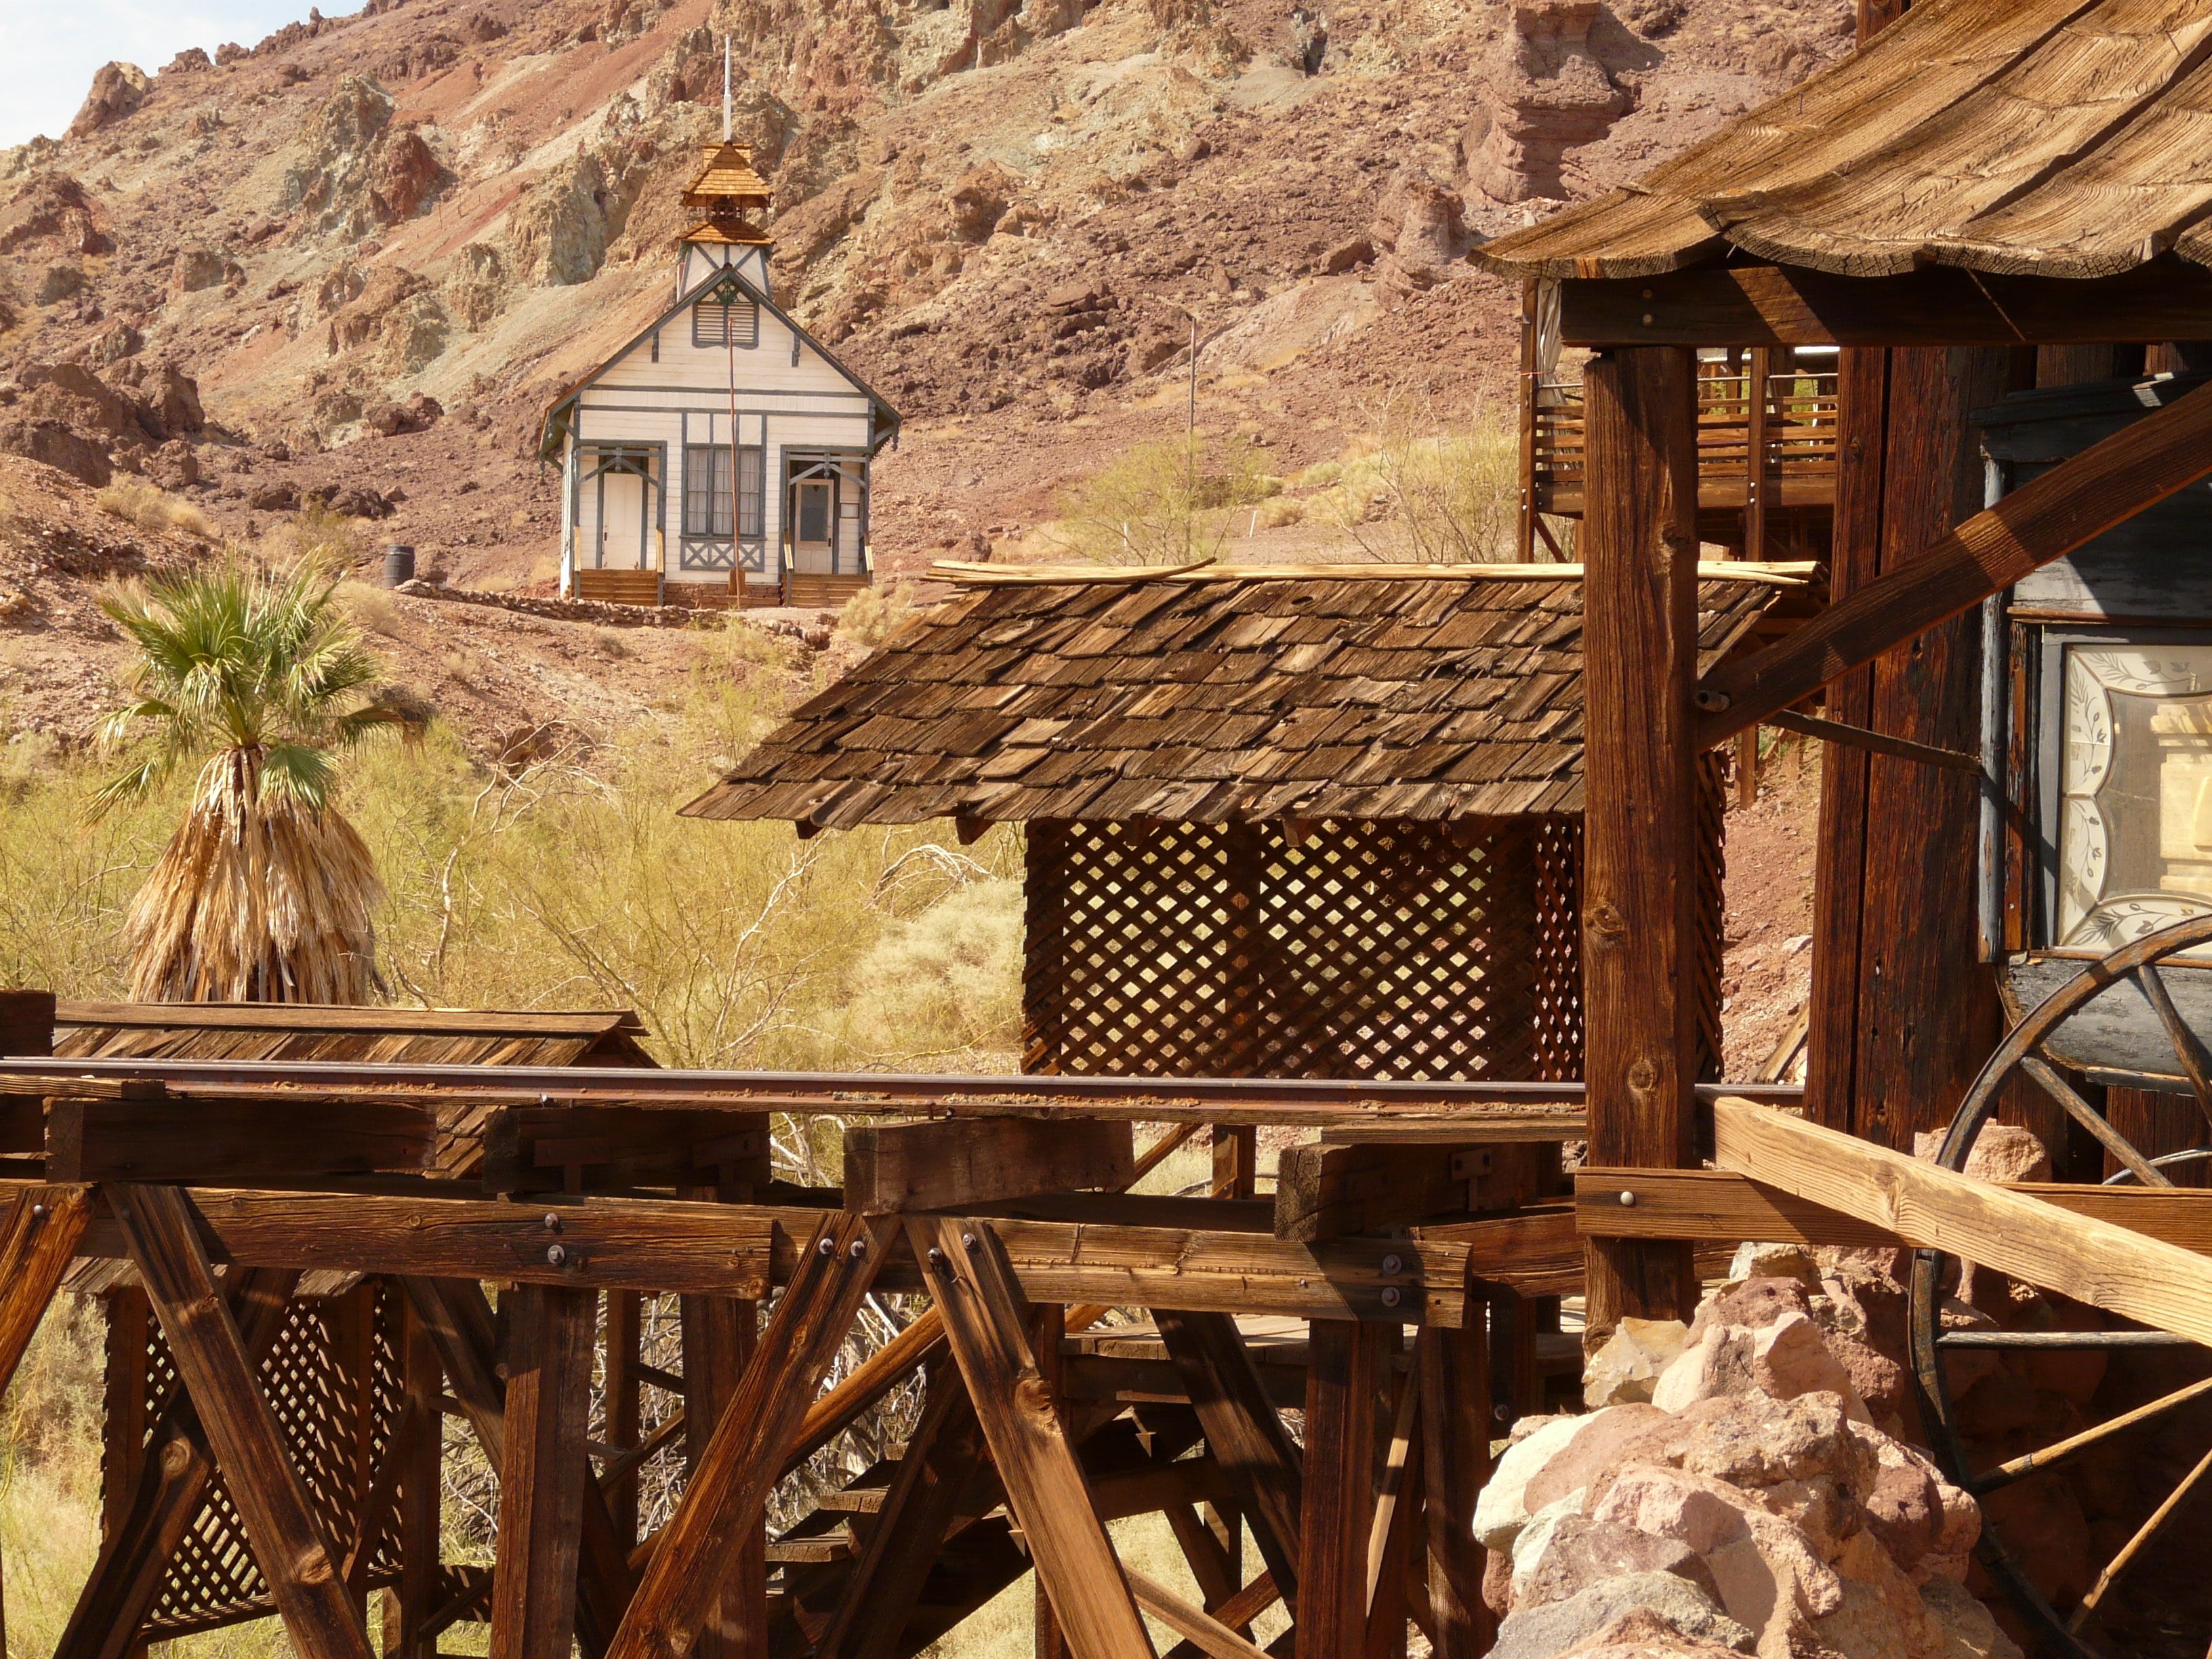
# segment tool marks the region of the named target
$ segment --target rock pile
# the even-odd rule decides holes
[[[1745,1653],[1767,1659],[2018,1659],[2019,1651],[1964,1583],[1982,1520],[1977,1505],[1903,1438],[1909,1407],[1902,1370],[1881,1350],[1901,1318],[1902,1291],[1887,1253],[1821,1252],[1746,1245],[1732,1279],[1702,1304],[1693,1322],[1627,1321],[1590,1362],[1588,1414],[1523,1420],[1480,1500],[1475,1530],[1492,1555],[1484,1595],[1503,1619],[1493,1659],[1619,1659]]]

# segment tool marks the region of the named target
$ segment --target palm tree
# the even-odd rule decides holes
[[[127,678],[135,699],[106,722],[109,742],[138,739],[135,763],[99,789],[94,812],[142,796],[183,765],[200,767],[187,815],[132,902],[125,924],[136,1000],[362,1003],[383,987],[375,969],[373,910],[383,894],[367,844],[331,805],[338,754],[400,715],[368,697],[380,666],[335,600],[339,577],[312,559],[275,571],[233,556],[218,564],[111,591],[101,605],[137,649]]]

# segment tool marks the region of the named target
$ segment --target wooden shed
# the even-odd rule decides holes
[[[965,574],[955,599],[921,617],[793,716],[686,811],[710,819],[791,818],[802,832],[952,817],[968,835],[993,822],[1025,827],[1024,1069],[1040,1073],[1500,1080],[1576,1079],[1581,1068],[1582,615],[1580,567],[1307,567],[1103,574],[1095,570]],[[1779,600],[1802,589],[1805,568],[1711,565],[1699,587],[1699,650],[1712,663],[1754,637]],[[1717,764],[1707,767],[1700,823],[1698,1005],[1706,1054],[1718,1054],[1722,805]]]

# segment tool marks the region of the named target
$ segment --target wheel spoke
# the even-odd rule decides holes
[[[2047,1063],[2032,1055],[2021,1060],[2020,1069],[2036,1081],[2145,1186],[2170,1188],[2173,1184]]]
[[[2083,1597],[2068,1622],[2068,1631],[2077,1633],[2094,1613],[2105,1593],[2154,1536],[2199,1481],[2212,1469],[2212,1450],[2208,1452],[2105,1569]]]
[[[2042,1469],[2092,1444],[2177,1408],[2212,1392],[2212,1377],[2192,1384],[2054,1443],[2000,1464],[1971,1480],[1970,1488],[1978,1497]]]
[[[2133,979],[2153,1007],[2164,1027],[2202,1112],[2209,1123],[2212,1123],[2212,1061],[2193,1030],[2183,1020],[2155,964],[2147,962],[2135,970]]]

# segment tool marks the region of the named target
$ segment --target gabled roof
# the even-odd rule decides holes
[[[1421,818],[1577,812],[1582,810],[1582,587],[1580,567],[1345,568],[1248,572],[1231,566],[1176,574],[1036,580],[1010,571],[915,619],[787,721],[684,812],[708,819],[789,819],[828,829],[935,818],[1230,821],[1279,818]],[[1700,586],[1700,652],[1708,663],[1736,644],[1778,599],[1803,586],[1769,567],[1709,567]]]
[[[727,139],[705,146],[702,170],[687,187],[681,199],[684,205],[696,209],[719,209],[727,204],[766,206],[771,199],[769,186],[753,167],[749,146]]]
[[[1854,276],[1895,275],[1932,263],[1988,272],[2086,279],[2124,271],[2170,251],[2202,265],[2212,258],[2212,6],[2121,0],[1923,0],[1863,48],[1721,130],[1632,185],[1479,249],[1477,261],[1506,276],[1561,278],[1648,277],[1737,249],[1757,258]]]
[[[566,429],[566,416],[579,397],[614,366],[645,344],[656,331],[722,283],[732,283],[770,314],[793,331],[807,348],[817,355],[869,401],[874,412],[872,453],[896,434],[902,420],[897,410],[872,386],[739,271],[732,267],[720,267],[709,273],[593,369],[562,390],[549,404],[541,433],[540,459],[550,460],[557,454],[560,440]]]

